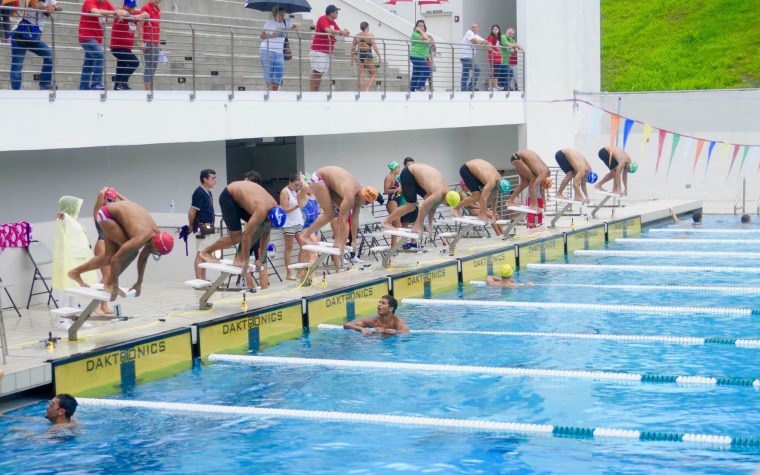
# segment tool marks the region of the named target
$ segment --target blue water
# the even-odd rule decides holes
[[[47,424],[0,419],[0,473],[135,473],[387,473],[410,472],[461,473],[749,473],[760,464],[760,449],[732,449],[678,443],[563,439],[473,431],[171,412],[83,407],[77,413],[84,435],[66,440],[30,438],[14,429],[43,433]],[[245,366],[223,363],[197,367],[170,379],[133,388],[118,398],[125,399],[468,419],[750,437],[760,437],[758,391],[750,387],[696,386],[559,378],[430,373],[380,369],[340,369],[319,367]],[[556,338],[442,334],[411,334],[382,339],[343,331],[316,331],[261,352],[266,355],[382,361],[752,378],[760,377],[760,349],[745,349],[727,345],[693,345]],[[612,333],[760,339],[759,316],[736,316],[552,309],[523,309],[403,304],[399,311],[412,329]],[[711,292],[650,292],[562,287],[567,284],[607,284],[760,285],[760,275],[708,272],[678,273],[526,269],[516,279],[550,285],[512,291],[468,286],[434,298],[754,308],[760,307],[758,295],[728,295]],[[569,263],[645,264],[664,265],[663,258],[569,257]],[[758,266],[760,261],[745,260],[726,263],[667,259],[671,265]],[[13,416],[41,416],[45,410],[42,403],[13,412]],[[705,228],[730,225],[729,218],[706,217]],[[715,238],[754,238],[750,235],[709,235]],[[754,245],[732,246],[732,250],[753,251]],[[610,248],[629,249],[635,246],[611,243]]]

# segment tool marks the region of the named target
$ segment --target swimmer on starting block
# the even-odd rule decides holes
[[[610,171],[596,184],[594,188],[601,191],[607,191],[602,188],[603,184],[612,179],[613,181],[613,188],[612,192],[621,196],[627,196],[628,187],[627,183],[628,173],[635,173],[638,167],[632,160],[630,156],[619,147],[613,147],[611,152],[609,145],[599,150],[598,154],[599,158],[603,161]]]
[[[587,204],[591,202],[590,201],[586,187],[591,171],[591,167],[589,163],[581,153],[572,149],[567,148],[556,151],[555,159],[565,175],[557,191],[556,198],[569,199],[562,193],[572,179],[575,199]]]
[[[380,300],[377,307],[378,315],[370,317],[366,317],[359,320],[354,320],[343,325],[344,329],[359,331],[366,336],[373,332],[368,329],[372,328],[375,333],[388,334],[388,335],[409,333],[408,327],[404,320],[394,314],[398,306],[398,301],[393,297],[389,295],[385,295]]]
[[[490,163],[481,159],[475,159],[467,162],[460,167],[459,173],[466,188],[471,194],[462,199],[457,205],[452,207],[453,214],[457,217],[462,217],[461,209],[468,206],[478,203],[481,213],[479,217],[488,223],[494,221],[488,217],[486,212],[489,208],[495,210],[499,190],[505,193],[509,192],[511,185],[508,180],[503,179],[495,167]]]
[[[119,201],[108,203],[96,212],[94,218],[103,230],[105,245],[105,252],[95,257],[86,263],[69,271],[68,276],[82,287],[89,287],[81,278],[82,273],[98,269],[110,264],[111,270],[109,279],[104,285],[104,290],[111,295],[110,301],[114,301],[117,297],[127,295],[118,287],[119,276],[137,256],[137,280],[130,290],[135,290],[135,296],[139,296],[149,254],[157,260],[173,250],[174,239],[171,234],[160,231],[154,220],[146,210],[132,201]]]
[[[520,183],[513,193],[512,198],[508,201],[507,205],[518,205],[521,192],[528,187],[530,199],[530,208],[539,213],[543,212],[539,204],[536,194],[537,190],[540,189],[542,200],[544,197],[544,190],[551,186],[549,176],[550,172],[548,167],[536,152],[529,150],[520,150],[512,155],[510,160],[512,165],[518,173],[520,178]]]
[[[439,205],[443,203],[449,190],[443,175],[435,168],[426,164],[410,163],[401,173],[399,179],[401,185],[402,193],[406,203],[395,210],[381,223],[386,230],[397,230],[392,223],[403,216],[416,210],[418,205],[418,194],[424,197],[423,203],[419,208],[418,216],[412,227],[411,232],[419,236],[422,234],[425,221],[428,216],[434,216],[435,212]],[[428,220],[429,234],[432,237],[432,218]]]
[[[510,264],[504,264],[501,269],[500,274],[501,278],[490,276],[487,277],[487,285],[490,286],[499,287],[509,289],[516,289],[522,287],[532,287],[534,282],[528,282],[524,284],[521,284],[515,281],[512,277],[514,270]]]

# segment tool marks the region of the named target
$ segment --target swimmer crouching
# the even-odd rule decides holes
[[[516,289],[522,287],[532,287],[534,282],[528,282],[524,284],[521,284],[515,281],[512,277],[514,270],[511,265],[505,263],[502,267],[500,272],[501,278],[493,276],[487,276],[487,285],[490,286],[499,287],[509,289]]]

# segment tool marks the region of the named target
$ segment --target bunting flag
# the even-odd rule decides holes
[[[611,114],[610,136],[610,140],[609,151],[610,149],[608,164],[608,168],[611,164],[617,134],[617,130],[619,125],[620,116],[615,114]]]
[[[644,151],[646,145],[649,141],[649,137],[651,132],[653,128],[651,125],[645,124],[643,130],[642,142],[640,148],[638,156],[640,161]]]
[[[690,155],[691,149],[693,143],[693,139],[689,137],[683,137],[683,155],[679,169],[679,175],[682,175],[684,170],[685,165],[687,162]]]
[[[658,150],[656,164],[656,173],[658,170],[665,138],[667,133],[667,131],[660,129],[659,131]]]
[[[624,123],[623,140],[623,150],[625,150],[627,143],[627,141],[633,125],[634,125],[634,120],[626,118]]]
[[[695,172],[702,149],[705,141],[701,139],[698,139],[696,151],[694,161],[693,167],[692,178],[694,177]],[[713,142],[710,147],[710,151],[712,151],[712,146]]]
[[[741,161],[739,170],[738,172],[739,176],[741,176],[741,172],[748,154],[750,148],[747,144],[744,148],[744,152],[742,157],[742,161]]]
[[[708,153],[705,171],[703,182],[706,181],[707,173],[709,168],[710,160],[714,148],[716,144],[716,141],[711,141],[708,149]]]
[[[589,118],[589,131],[586,140],[584,151],[587,157],[588,156],[592,155],[593,151],[591,148],[592,142],[592,138],[597,134],[602,118],[604,114],[604,110],[594,108],[590,117]]]
[[[726,180],[728,180],[728,176],[729,177],[736,159],[740,146],[738,145],[734,145],[734,150],[732,156],[732,158],[728,172]]]
[[[724,161],[725,163],[725,158],[729,148],[730,148],[730,144],[726,143],[722,143],[721,151],[718,162],[719,162],[719,165],[723,165]]]
[[[671,152],[669,160],[668,168],[666,174],[666,178],[669,174],[669,173],[674,155],[679,143],[681,136],[680,134],[675,134],[674,132],[672,142]]]

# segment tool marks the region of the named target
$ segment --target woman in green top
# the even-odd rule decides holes
[[[517,84],[514,71],[512,67],[518,65],[517,56],[517,51],[521,49],[515,37],[515,29],[510,27],[506,30],[506,34],[501,35],[500,42],[502,46],[502,63],[504,72],[502,78],[503,84],[499,84],[506,90],[517,90]],[[515,84],[512,86],[513,80]]]
[[[415,25],[411,38],[412,45],[411,46],[410,58],[413,68],[412,76],[410,82],[410,91],[413,92],[420,90],[424,85],[431,71],[430,67],[427,63],[427,59],[429,55],[431,37],[426,34],[426,26],[424,20],[419,20]]]

